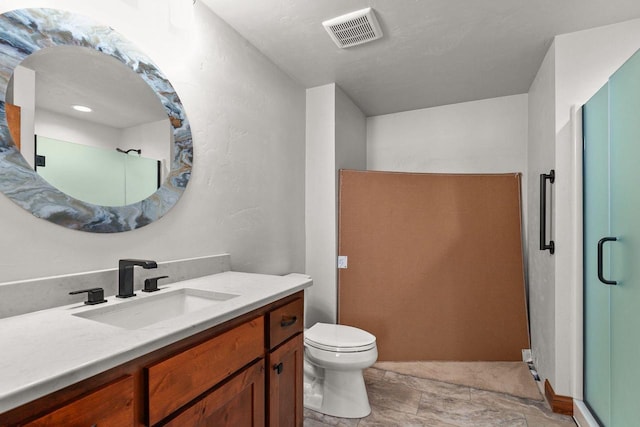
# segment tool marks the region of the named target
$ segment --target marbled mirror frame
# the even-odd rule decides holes
[[[175,205],[186,187],[190,178],[193,156],[192,137],[189,124],[183,107],[172,85],[154,63],[131,43],[109,27],[97,24],[89,18],[61,10],[35,8],[14,10],[0,15],[0,191],[20,206],[38,217],[68,228],[91,232],[110,233],[127,231],[142,227],[162,217]],[[76,46],[91,48],[116,58],[137,73],[153,90],[166,110],[172,126],[174,141],[174,147],[170,173],[158,190],[148,198],[136,203],[119,207],[98,206],[70,197],[52,186],[38,175],[25,160],[14,143],[8,128],[5,110],[5,99],[7,86],[15,68],[27,56],[40,49],[61,45]]]

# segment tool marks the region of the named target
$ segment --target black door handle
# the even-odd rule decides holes
[[[554,254],[555,248],[554,240],[550,240],[548,245],[546,243],[546,201],[547,197],[546,186],[546,180],[553,184],[555,180],[555,170],[552,169],[549,174],[540,174],[540,246],[540,250],[549,250],[550,254]]]
[[[617,281],[608,280],[604,278],[603,273],[603,246],[606,242],[617,241],[617,237],[605,237],[600,239],[598,243],[597,254],[597,263],[598,277],[600,281],[604,284],[609,285],[617,285]]]
[[[273,368],[279,376],[282,373],[283,369],[283,363],[279,363],[275,365],[274,364]]]

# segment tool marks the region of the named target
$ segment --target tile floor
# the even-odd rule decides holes
[[[372,412],[368,417],[358,420],[331,417],[305,409],[304,427],[379,427],[416,427],[420,426],[437,427],[466,426],[481,427],[486,426],[531,427],[576,426],[571,417],[554,414],[543,401],[523,399],[504,394],[482,390],[399,374],[393,372],[372,368],[365,371],[365,376]]]

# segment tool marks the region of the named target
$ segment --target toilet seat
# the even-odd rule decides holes
[[[304,340],[305,344],[320,350],[342,353],[347,353],[362,352],[370,350],[376,347],[376,337],[370,333],[354,327],[343,325],[338,325],[322,323],[317,323],[312,327],[304,332]]]

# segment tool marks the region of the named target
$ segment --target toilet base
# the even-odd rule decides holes
[[[324,369],[324,379],[316,379],[305,378],[304,397],[304,407],[331,416],[345,418],[362,418],[367,416],[371,413],[371,409],[363,377],[362,370],[340,371],[328,370]]]

